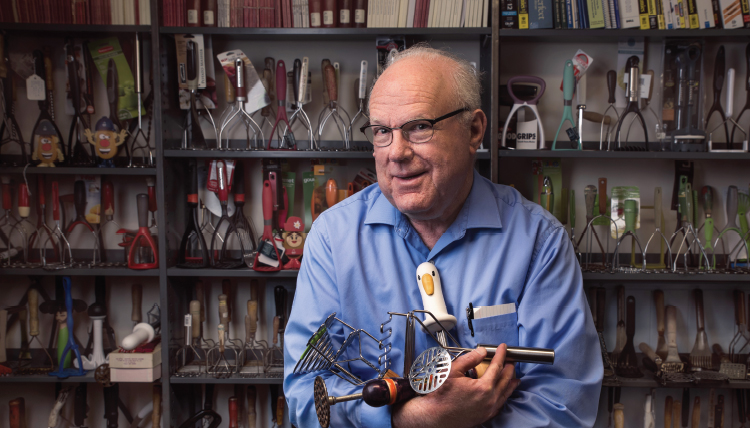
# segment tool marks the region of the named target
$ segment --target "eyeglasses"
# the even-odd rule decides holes
[[[439,122],[450,118],[464,112],[471,111],[467,108],[462,108],[435,119],[417,119],[409,121],[398,127],[389,127],[381,125],[375,125],[367,124],[359,129],[373,145],[377,147],[387,147],[392,143],[394,130],[400,130],[404,138],[411,143],[416,144],[426,143],[431,140],[435,132],[434,125]]]

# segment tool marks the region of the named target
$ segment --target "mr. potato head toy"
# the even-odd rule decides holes
[[[283,245],[285,249],[285,256],[289,258],[289,262],[284,264],[283,268],[292,270],[301,268],[301,264],[300,260],[303,254],[305,237],[304,228],[304,224],[301,219],[302,218],[292,216],[288,218],[284,226],[284,232],[282,233]]]
[[[87,128],[84,133],[89,143],[94,146],[96,155],[102,160],[98,166],[110,168],[115,167],[113,159],[117,154],[119,146],[125,142],[127,133],[124,129],[117,133],[114,128],[113,122],[108,117],[102,117],[96,124],[96,129],[94,134]]]
[[[60,147],[60,139],[57,131],[52,123],[45,119],[40,121],[35,131],[35,135],[36,147],[32,155],[32,159],[40,161],[39,167],[56,167],[55,163],[64,161],[64,157],[63,152]]]

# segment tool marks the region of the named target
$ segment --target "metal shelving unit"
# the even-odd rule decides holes
[[[114,176],[156,176],[156,168],[107,168],[85,167],[66,167],[44,168],[31,167],[27,168],[21,167],[9,167],[7,168],[0,168],[0,173],[5,174],[49,175],[91,175]]]
[[[109,276],[132,277],[159,277],[159,269],[143,270],[135,270],[124,267],[106,267],[78,268],[80,267],[58,270],[47,270],[40,268],[28,268],[0,267],[0,276],[11,275],[20,276]]]
[[[283,382],[283,378],[276,377],[272,378],[241,378],[237,377],[223,378],[215,378],[212,376],[202,375],[198,377],[178,377],[174,376],[170,377],[170,383],[175,384],[229,384],[227,385],[241,384],[281,385]]]

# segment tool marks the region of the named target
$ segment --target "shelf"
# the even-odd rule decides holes
[[[156,168],[107,168],[85,167],[62,167],[48,168],[30,167],[26,168],[22,167],[0,167],[0,173],[7,174],[25,174],[54,175],[92,175],[115,176],[156,176]]]
[[[601,273],[585,272],[583,275],[583,281],[624,282],[634,281],[649,282],[745,282],[750,283],[750,274],[744,274],[704,273]]]
[[[16,33],[26,33],[23,35],[37,35],[41,37],[49,37],[50,34],[59,33],[66,36],[73,36],[77,34],[92,34],[98,37],[102,34],[135,33],[135,32],[151,34],[151,25],[84,25],[62,24],[41,24],[19,23],[0,23],[0,30]]]
[[[744,36],[750,36],[750,29],[738,29],[734,30],[712,29],[689,30],[685,29],[673,30],[642,30],[636,29],[565,29],[561,30],[549,29],[526,30],[510,29],[503,29],[499,31],[499,39],[508,38],[532,38],[563,39],[567,42],[577,38],[584,39],[588,41],[604,41],[609,42],[624,37],[638,37],[661,38],[669,37],[700,38],[705,37],[734,38]]]
[[[10,275],[21,276],[112,276],[135,277],[159,277],[159,269],[141,270],[137,270],[121,267],[110,267],[80,268],[78,267],[52,271],[36,268],[0,267],[0,276]]]
[[[182,377],[170,376],[170,384],[244,384],[242,385],[251,384],[280,385],[284,382],[282,377],[266,378],[246,378],[234,377],[219,379],[213,377],[205,374],[197,377]]]
[[[750,160],[750,153],[683,152],[629,151],[610,151],[588,150],[579,151],[573,150],[499,150],[499,157],[518,158],[550,158],[554,157],[565,158],[618,159],[656,159],[679,160]]]
[[[176,267],[172,267],[167,270],[167,277],[213,277],[234,278],[238,277],[261,278],[297,278],[298,270],[284,270],[276,272],[258,272],[249,268],[229,269],[214,269],[210,268],[202,269],[185,269]]]
[[[237,28],[215,27],[160,27],[159,31],[163,34],[182,34],[187,33],[228,36],[234,39],[243,38],[263,40],[277,40],[281,41],[298,40],[342,40],[342,36],[349,40],[370,40],[377,36],[388,35],[397,35],[410,36],[433,40],[437,39],[462,40],[472,40],[484,35],[491,35],[491,27],[471,28]]]
[[[64,379],[60,379],[54,376],[50,376],[46,374],[40,375],[29,375],[7,376],[0,376],[0,383],[54,383],[58,382],[71,383],[96,383],[96,381],[93,370],[87,372],[87,374],[83,376],[75,376]]]
[[[180,150],[171,149],[163,151],[165,158],[221,158],[225,159],[248,158],[292,159],[373,159],[373,152],[369,151],[306,151],[302,150],[298,151],[291,150],[287,151],[245,150],[240,151],[228,150],[221,151],[215,150]],[[477,152],[477,159],[490,159],[489,151]]]

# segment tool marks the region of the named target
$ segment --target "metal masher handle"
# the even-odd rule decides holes
[[[234,62],[235,69],[236,83],[236,98],[241,101],[245,99],[247,94],[245,84],[245,76],[244,63],[241,58],[236,58]]]
[[[102,199],[103,211],[106,216],[114,216],[114,194],[113,185],[111,181],[107,179],[102,184]]]
[[[141,94],[142,92],[141,57],[141,47],[139,34],[137,31],[135,34],[135,61],[136,65],[135,69],[136,79],[136,85],[135,89],[137,94]],[[141,114],[139,111],[139,115]]]
[[[366,98],[367,86],[367,71],[368,63],[366,60],[362,60],[361,65],[359,79],[359,87],[358,94],[359,100],[363,100]]]
[[[190,313],[192,320],[192,330],[191,335],[194,340],[200,338],[201,314],[201,303],[197,300],[192,300],[189,305]]]
[[[726,98],[725,117],[732,118],[733,114],[734,95],[735,75],[735,68],[731,68],[727,70],[727,93]]]
[[[599,214],[602,215],[606,214],[607,210],[607,178],[602,177],[598,179],[599,187]]]
[[[38,313],[39,309],[38,298],[38,292],[35,288],[31,288],[28,292],[29,321],[29,335],[34,338],[40,334],[39,325],[39,320]]]
[[[227,203],[228,199],[228,193],[226,179],[226,168],[225,164],[223,160],[217,160],[217,177],[219,189],[218,194],[219,199],[222,204]]]
[[[656,187],[654,190],[654,218],[655,224],[657,228],[661,228],[662,216],[662,191],[661,187]]]

